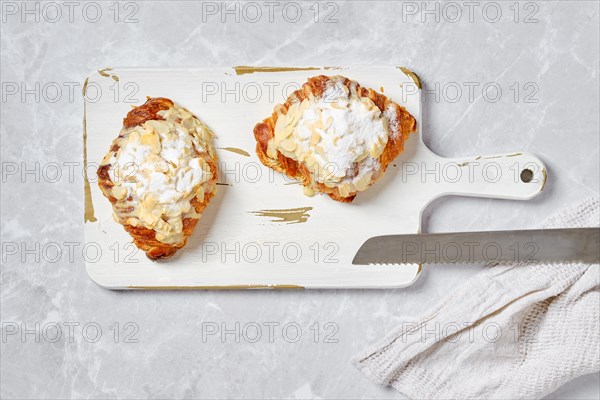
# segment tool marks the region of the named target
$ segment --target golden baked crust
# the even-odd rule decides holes
[[[135,108],[128,112],[127,116],[124,119],[123,124],[124,128],[129,128],[142,125],[145,122],[149,120],[162,120],[163,118],[157,114],[158,112],[167,110],[175,105],[170,99],[164,98],[149,98],[143,105]]]
[[[197,158],[201,158],[209,167],[211,176],[207,181],[202,183],[204,197],[194,197],[189,201],[197,214],[197,218],[186,217],[182,219],[182,227],[183,239],[177,243],[166,243],[157,239],[157,233],[155,229],[151,229],[139,224],[134,225],[127,222],[140,204],[132,195],[118,201],[113,194],[113,188],[115,184],[111,179],[109,172],[112,165],[104,161],[97,170],[98,184],[102,192],[110,201],[118,221],[132,237],[135,245],[146,253],[147,257],[152,260],[168,259],[179,249],[185,246],[187,239],[193,232],[204,210],[214,195],[216,189],[217,169],[216,154],[211,143],[206,143],[206,149],[202,152],[194,146],[193,151]],[[174,103],[170,100],[165,98],[149,98],[146,103],[130,111],[124,119],[123,129],[117,139],[113,143],[105,159],[110,159],[111,155],[116,155],[120,148],[118,141],[125,135],[126,129],[141,126],[146,122],[152,120],[164,120],[158,113],[174,107]]]
[[[254,129],[254,135],[257,142],[256,151],[257,155],[263,164],[290,177],[298,180],[306,187],[310,187],[320,192],[326,193],[334,200],[342,202],[352,202],[358,191],[351,192],[347,195],[343,195],[337,187],[331,187],[315,180],[313,174],[304,162],[299,162],[286,156],[279,151],[276,152],[276,157],[269,157],[268,152],[269,141],[274,138],[277,121],[280,116],[285,115],[293,104],[301,102],[305,99],[324,97],[326,89],[336,82],[341,82],[349,89],[355,90],[359,97],[370,99],[382,113],[386,113],[394,123],[388,123],[388,140],[383,151],[377,160],[381,166],[377,174],[373,176],[369,184],[370,186],[382,176],[390,162],[403,151],[405,142],[411,133],[416,131],[416,120],[405,108],[393,102],[384,95],[363,87],[347,78],[340,76],[331,77],[320,75],[308,79],[301,88],[290,95],[284,104],[275,106],[272,115],[256,125]]]

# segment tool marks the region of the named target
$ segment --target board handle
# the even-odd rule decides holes
[[[544,189],[547,179],[547,169],[540,159],[531,154],[519,152],[462,158],[439,158],[441,178],[439,195],[455,195],[524,200],[532,199]]]

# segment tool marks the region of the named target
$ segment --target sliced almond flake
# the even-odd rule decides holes
[[[314,131],[313,132],[310,141],[310,145],[313,146],[314,146],[320,142],[321,138],[320,134],[318,132]]]
[[[283,149],[289,152],[293,152],[296,149],[297,145],[294,139],[286,139],[282,141],[280,145]]]

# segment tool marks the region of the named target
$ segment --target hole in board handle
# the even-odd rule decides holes
[[[525,169],[521,172],[520,177],[522,182],[527,183],[531,182],[533,178],[533,171],[529,169]]]

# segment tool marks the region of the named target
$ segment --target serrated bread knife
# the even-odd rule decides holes
[[[391,235],[373,237],[369,239],[360,247],[353,260],[353,264],[406,264],[429,263],[520,263],[577,263],[592,264],[600,262],[600,228],[570,228],[566,229],[548,229],[447,233]]]

